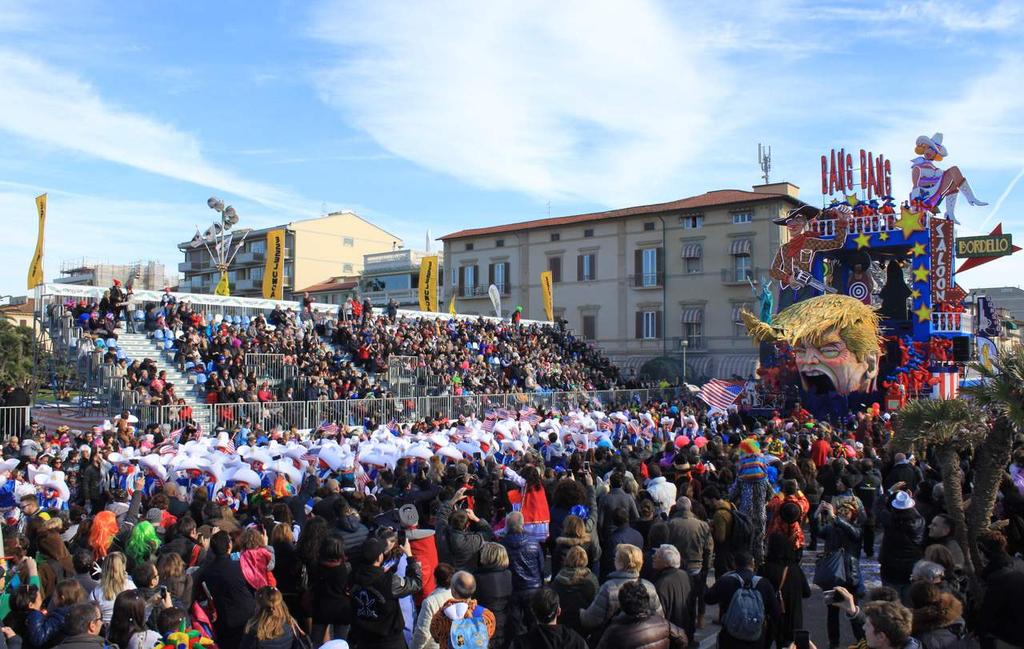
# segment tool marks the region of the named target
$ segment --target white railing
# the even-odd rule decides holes
[[[517,410],[530,406],[537,408],[567,410],[585,403],[595,407],[598,402],[605,408],[639,399],[642,404],[652,398],[661,399],[671,398],[678,393],[674,387],[664,390],[652,389],[531,393],[367,399],[247,403],[201,404],[194,406],[137,406],[131,410],[143,424],[156,423],[178,426],[190,420],[207,422],[228,428],[246,421],[251,425],[260,425],[265,431],[275,427],[305,429],[314,428],[325,422],[354,426],[386,424],[392,421],[405,422],[441,415],[453,420],[461,416],[483,417],[488,411],[500,409]]]
[[[21,436],[30,423],[30,416],[31,410],[29,406],[2,406],[0,409],[0,438],[5,439],[11,436]]]
[[[244,361],[246,369],[252,371],[258,382],[266,381],[270,385],[275,386],[289,378],[294,378],[296,373],[294,365],[286,363],[284,354],[268,353],[244,353]]]
[[[190,293],[171,293],[180,302],[185,302],[194,307],[200,306],[209,318],[218,314],[225,315],[253,316],[259,314],[268,314],[276,307],[301,311],[301,302],[290,301]],[[46,314],[52,306],[63,305],[65,301],[83,299],[98,302],[106,288],[48,283],[36,287],[34,294],[37,314]],[[492,317],[460,314],[452,316],[445,312],[424,312],[400,308],[398,318],[430,318],[470,320],[499,320]],[[164,293],[160,291],[139,290],[134,292],[129,309],[133,311],[145,304],[159,303]],[[316,312],[335,315],[340,305],[327,303],[312,303],[312,309]],[[522,319],[523,324],[551,324],[541,321]],[[487,287],[479,287],[482,296],[487,294]]]
[[[899,215],[891,214],[880,214],[864,216],[854,216],[850,218],[848,234],[873,233],[887,232],[900,230],[899,222]],[[828,237],[835,236],[836,228],[836,221],[831,219],[813,221],[810,229],[819,236]]]
[[[971,330],[971,325],[972,319],[970,314],[966,312],[933,312],[931,316],[933,333],[969,333]]]

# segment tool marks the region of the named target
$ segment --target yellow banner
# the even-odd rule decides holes
[[[266,236],[266,249],[265,253],[266,259],[263,277],[262,291],[263,299],[283,300],[283,288],[284,280],[283,271],[285,251],[285,239],[286,231],[282,229],[276,229],[268,232]]]
[[[456,309],[456,296],[454,291],[450,301],[449,307],[449,311],[448,309],[449,314],[453,316],[457,314]]]
[[[45,225],[47,206],[47,194],[43,194],[35,198],[38,215],[38,228],[37,243],[34,254],[29,267],[27,279],[27,289],[32,289],[44,282],[43,259]]]
[[[421,311],[432,312],[437,311],[438,303],[438,256],[427,256],[422,259],[421,264],[419,280],[419,306]]]
[[[215,288],[214,294],[220,296],[230,296],[228,273],[226,271],[221,273],[221,275],[217,285]]]
[[[554,321],[553,302],[553,280],[551,271],[545,271],[540,274],[542,292],[545,314],[548,321]]]

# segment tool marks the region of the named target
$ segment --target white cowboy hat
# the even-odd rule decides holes
[[[905,510],[913,508],[915,505],[915,501],[911,495],[908,492],[900,491],[896,495],[892,502],[892,508],[900,510]]]
[[[411,446],[403,453],[402,457],[409,458],[416,458],[428,460],[433,456],[433,452],[426,446],[422,444],[416,444]]]
[[[228,479],[228,480],[237,483],[244,483],[255,489],[258,489],[262,483],[260,476],[254,471],[246,466],[236,469]]]
[[[446,457],[455,460],[459,460],[463,459],[462,453],[453,446],[446,446],[439,449],[436,454],[441,457]]]
[[[945,158],[948,154],[946,148],[942,145],[943,137],[943,133],[935,133],[931,138],[922,135],[917,138],[916,143],[917,147],[923,145],[933,149],[940,155]]]
[[[53,469],[47,465],[40,465],[38,466],[29,464],[27,471],[28,480],[34,484],[42,484],[36,481],[37,476],[46,476],[47,479],[53,472]]]
[[[154,474],[162,481],[166,481],[167,477],[167,471],[161,460],[161,457],[155,454],[144,455],[140,460],[140,463],[144,469]]]
[[[20,462],[17,458],[13,458],[0,462],[0,474],[12,472],[19,466]]]
[[[279,460],[274,462],[267,469],[268,472],[283,475],[288,479],[291,484],[297,487],[301,486],[303,474],[288,460]]]
[[[56,490],[59,494],[59,500],[66,503],[70,497],[70,492],[63,478],[64,477],[52,477],[41,485],[43,489],[49,489]]]

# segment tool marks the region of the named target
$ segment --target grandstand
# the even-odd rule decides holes
[[[168,422],[191,418],[205,427],[245,419],[315,425],[318,417],[349,421],[372,415],[379,422],[390,418],[432,416],[438,411],[478,410],[503,400],[526,401],[523,396],[480,399],[480,395],[565,395],[627,387],[606,357],[569,331],[547,323],[524,321],[518,325],[492,318],[399,311],[394,321],[383,314],[363,314],[346,322],[338,318],[337,305],[313,303],[303,310],[297,303],[245,298],[138,291],[126,314],[131,321],[112,322],[96,310],[103,289],[49,284],[37,288],[37,314],[57,357],[76,365],[85,406],[111,414],[123,411],[155,413],[144,420]],[[310,404],[338,404],[328,411]]]

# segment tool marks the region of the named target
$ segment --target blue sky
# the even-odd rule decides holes
[[[47,279],[54,277],[61,260],[82,257],[114,262],[156,257],[173,267],[181,258],[175,246],[211,218],[204,200],[215,193],[237,206],[243,225],[260,226],[351,208],[421,249],[428,227],[435,237],[456,229],[547,216],[572,213],[670,200],[719,188],[748,188],[759,181],[757,142],[773,145],[773,178],[801,185],[803,200],[820,202],[818,155],[834,147],[880,151],[894,162],[894,194],[906,196],[915,137],[942,130],[950,155],[989,207],[958,206],[962,234],[987,233],[996,222],[1024,238],[1024,104],[1024,7],[1018,2],[787,2],[665,3],[642,0],[491,3],[304,2],[124,3],[0,0],[0,222],[10,225],[0,277],[0,294],[24,292],[24,280],[35,237],[33,196],[47,190],[50,208],[46,255]],[[964,273],[963,286],[1023,284],[1023,254]]]

